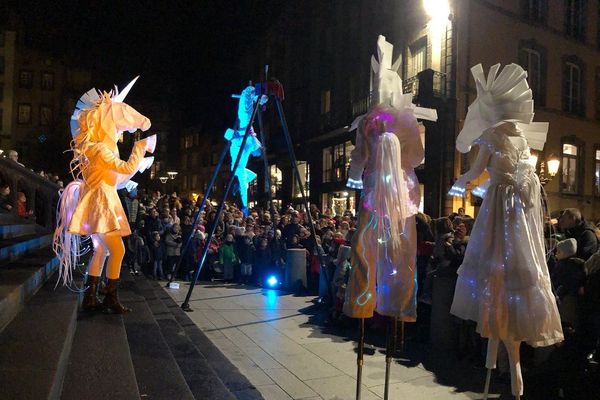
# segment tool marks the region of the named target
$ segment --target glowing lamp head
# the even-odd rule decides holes
[[[450,8],[448,0],[423,0],[423,6],[426,12],[431,19],[438,21],[447,19],[450,13]]]
[[[557,156],[553,155],[550,155],[547,161],[548,173],[551,177],[554,177],[558,172],[560,164],[560,160]]]
[[[270,276],[267,280],[267,285],[272,288],[273,287],[277,286],[278,282],[278,279],[274,276]]]

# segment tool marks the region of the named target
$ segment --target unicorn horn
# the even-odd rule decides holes
[[[139,75],[138,75],[120,92],[111,100],[114,102],[123,102],[125,98],[139,77]]]

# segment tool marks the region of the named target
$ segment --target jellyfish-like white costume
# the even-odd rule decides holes
[[[391,65],[393,46],[382,36],[378,36],[378,61],[373,57],[371,61],[372,71],[372,104],[367,114],[358,118],[352,125],[351,129],[358,128],[356,146],[351,155],[351,162],[347,186],[363,190],[358,212],[358,226],[352,241],[352,265],[344,305],[344,314],[354,318],[371,318],[375,309],[380,314],[398,318],[403,321],[416,321],[416,227],[415,218],[420,200],[419,186],[414,169],[422,162],[424,154],[417,117],[432,120],[438,119],[435,110],[419,108],[412,104],[412,94],[402,94],[402,82],[397,72],[399,61]]]
[[[533,123],[533,106],[532,93],[526,81],[527,73],[517,64],[506,65],[498,75],[500,64],[492,65],[487,80],[480,64],[471,69],[477,88],[477,98],[469,107],[464,126],[457,139],[457,150],[467,153],[473,143],[480,147],[477,159],[471,169],[457,180],[450,193],[463,195],[467,183],[478,177],[486,168],[491,178],[479,192],[484,193],[484,200],[474,225],[463,262],[458,271],[458,278],[451,313],[459,317],[477,322],[477,331],[489,340],[486,366],[490,369],[495,368],[497,347],[500,341],[504,342],[510,359],[513,394],[518,397],[524,393],[519,360],[519,348],[522,340],[533,346],[547,346],[563,340],[563,333],[546,263],[543,235],[543,214],[540,182],[530,161],[529,146],[542,150],[548,124]]]
[[[224,137],[231,142],[230,150],[231,164],[232,171],[239,152],[243,151],[237,168],[234,173],[238,180],[239,186],[239,192],[242,205],[242,210],[247,217],[248,212],[247,207],[247,193],[249,183],[256,179],[257,174],[246,168],[248,161],[250,155],[257,157],[261,156],[261,150],[262,146],[253,130],[252,126],[249,127],[250,134],[243,148],[241,147],[246,128],[250,124],[255,101],[259,99],[255,92],[255,87],[249,86],[244,89],[239,97],[237,129],[226,129]]]

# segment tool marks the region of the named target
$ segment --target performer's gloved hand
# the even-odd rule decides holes
[[[462,197],[465,195],[467,182],[463,175],[458,178],[451,188],[448,193],[449,195],[458,197]]]
[[[153,153],[155,149],[157,141],[157,137],[156,134],[155,134],[141,140],[141,142],[145,142],[145,150],[150,153]]]

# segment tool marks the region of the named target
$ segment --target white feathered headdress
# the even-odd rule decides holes
[[[527,72],[520,66],[516,64],[506,65],[498,75],[500,64],[492,66],[486,79],[482,65],[478,64],[470,68],[476,84],[477,98],[469,107],[463,128],[457,138],[456,147],[460,152],[465,153],[469,151],[473,142],[486,130],[504,121],[509,121],[517,123],[526,131],[531,130],[526,127],[533,122],[534,111],[534,104],[532,96],[532,92],[527,83]],[[540,126],[531,127],[533,131],[540,131]]]

